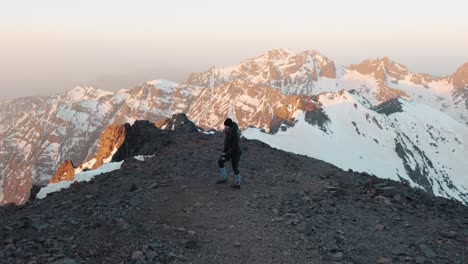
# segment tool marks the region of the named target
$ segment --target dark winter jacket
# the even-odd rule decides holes
[[[233,122],[233,125],[225,135],[224,146],[224,148],[223,152],[226,153],[226,157],[230,157],[235,154],[240,154],[241,150],[240,145],[240,138],[241,132],[239,128],[238,127],[237,123]]]

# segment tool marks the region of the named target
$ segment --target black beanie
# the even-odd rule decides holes
[[[224,125],[227,126],[232,127],[233,126],[233,122],[232,119],[228,118],[224,121]]]

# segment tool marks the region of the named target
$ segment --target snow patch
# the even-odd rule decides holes
[[[82,172],[76,175],[73,181],[63,181],[56,183],[50,183],[46,186],[40,189],[39,193],[37,194],[37,198],[42,199],[46,197],[50,193],[57,192],[63,189],[68,189],[73,182],[78,182],[89,181],[96,176],[101,174],[106,173],[120,169],[124,161],[116,162],[105,164],[95,170],[93,170]]]
[[[133,158],[140,161],[145,161],[145,158],[149,158],[154,157],[154,153],[153,155],[142,155],[134,156]]]
[[[173,92],[174,88],[178,86],[178,83],[173,82],[168,80],[160,79],[158,80],[154,80],[146,82],[147,84],[155,86],[157,90],[158,89],[167,92]]]

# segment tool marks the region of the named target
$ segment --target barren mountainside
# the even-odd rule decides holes
[[[89,182],[75,183],[67,189],[18,207],[12,206],[0,208],[0,263],[227,263],[464,263],[467,258],[466,245],[468,241],[468,209],[459,202],[437,197],[399,182],[381,179],[362,173],[342,170],[328,163],[301,155],[288,153],[254,140],[241,139],[242,152],[240,168],[243,179],[241,190],[234,190],[226,185],[216,185],[217,173],[217,160],[222,150],[223,135],[219,133],[212,135],[159,130],[147,121],[136,122],[127,136],[128,146],[122,145],[117,152],[149,155],[142,158],[125,157],[120,169],[97,176]]]

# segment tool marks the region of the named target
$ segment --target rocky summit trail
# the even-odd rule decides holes
[[[241,140],[243,152],[241,158],[242,190],[233,190],[227,185],[218,186],[214,183],[218,177],[217,160],[222,150],[223,137],[219,134],[209,135],[198,133],[179,134],[167,132],[167,143],[143,161],[127,157],[120,170],[100,175],[90,182],[72,184],[71,188],[48,195],[45,199],[35,200],[23,206],[9,206],[0,209],[0,263],[204,263],[468,263],[468,209],[459,202],[436,197],[398,182],[381,179],[365,174],[342,170],[322,161],[277,150],[257,141]]]

